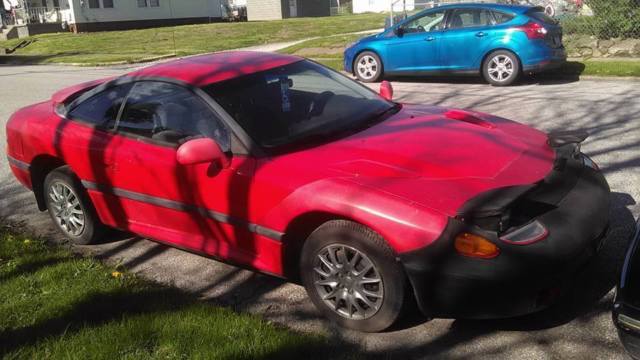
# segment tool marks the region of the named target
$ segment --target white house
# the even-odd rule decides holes
[[[60,22],[67,25],[73,32],[97,31],[155,27],[162,26],[214,22],[222,18],[222,4],[228,0],[25,0],[25,7],[31,20],[34,16],[52,18],[54,12]]]
[[[353,0],[352,7],[353,5],[353,13],[378,12],[384,12],[389,11],[393,3],[393,11],[411,11],[415,9],[415,0]]]

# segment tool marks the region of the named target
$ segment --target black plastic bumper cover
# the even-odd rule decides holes
[[[598,250],[608,227],[610,194],[609,186],[601,173],[584,165],[572,173],[571,187],[560,192],[560,200],[553,209],[536,218],[550,231],[548,237],[538,242],[527,245],[508,244],[498,239],[496,233],[479,229],[456,219],[451,219],[446,229],[438,240],[430,246],[400,255],[413,288],[420,308],[426,316],[461,318],[497,318],[518,316],[537,311],[549,305],[563,286]],[[453,238],[462,231],[472,231],[487,238],[499,246],[501,252],[495,259],[482,259],[465,257],[454,251]]]

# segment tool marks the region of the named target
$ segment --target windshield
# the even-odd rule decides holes
[[[273,148],[312,139],[327,138],[336,134],[363,127],[394,107],[394,103],[385,100],[367,88],[318,64],[308,61],[301,61],[289,65],[247,75],[211,85],[203,89],[218,102],[259,145],[266,148]]]

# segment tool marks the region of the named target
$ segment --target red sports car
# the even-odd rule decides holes
[[[48,210],[54,222],[75,244],[89,244],[101,238],[106,227],[120,228],[173,246],[303,283],[316,306],[328,317],[346,327],[377,332],[392,325],[412,296],[427,316],[471,318],[504,317],[529,313],[548,306],[574,272],[595,253],[608,226],[609,188],[597,165],[579,151],[584,133],[546,134],[506,119],[475,112],[392,102],[389,83],[382,84],[382,96],[330,69],[299,57],[251,52],[229,52],[188,58],[155,65],[115,78],[86,83],[57,92],[50,100],[19,110],[7,123],[8,159],[16,178],[34,192],[40,210]]]

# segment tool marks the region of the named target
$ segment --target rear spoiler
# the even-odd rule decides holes
[[[589,132],[582,130],[574,130],[572,131],[558,131],[549,133],[547,143],[553,148],[559,148],[569,144],[575,144],[577,145],[585,141],[589,136]]]
[[[82,93],[98,86],[115,78],[116,77],[111,77],[107,78],[101,79],[87,82],[68,87],[57,92],[52,95],[51,99],[54,103],[58,104],[67,102],[68,100],[72,100]]]

